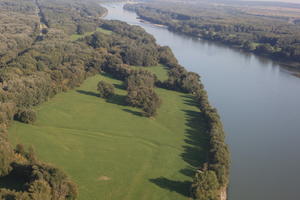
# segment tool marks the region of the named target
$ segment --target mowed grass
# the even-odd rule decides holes
[[[190,96],[182,93],[160,89],[156,89],[163,102],[158,115],[154,118],[141,117],[141,110],[124,105],[124,100],[126,92],[122,87],[122,82],[103,75],[97,75],[86,80],[82,86],[74,90],[57,95],[51,100],[36,108],[38,115],[38,119],[34,125],[30,125],[14,122],[9,131],[11,140],[13,144],[21,143],[34,146],[40,159],[51,163],[63,169],[79,185],[80,200],[188,200],[189,188],[194,174],[194,170],[205,158],[207,141],[201,115]],[[101,79],[116,85],[116,96],[107,102],[97,96],[96,85]]]
[[[71,40],[74,41],[85,37],[93,34],[95,31],[91,31],[93,32],[87,32],[84,34],[75,34],[71,35]],[[97,28],[96,31],[101,32],[108,35],[112,34],[112,31],[101,28]]]
[[[147,70],[156,75],[158,79],[163,81],[168,79],[168,73],[165,66],[161,64],[160,64],[156,66],[147,67],[135,66],[133,66],[133,68],[138,70],[139,69]]]

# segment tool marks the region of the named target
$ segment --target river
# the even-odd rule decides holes
[[[160,45],[167,45],[171,47],[179,62],[189,70],[200,74],[209,96],[210,101],[219,110],[227,135],[227,142],[230,147],[232,164],[231,169],[229,192],[229,200],[293,200],[300,199],[300,172],[300,153],[300,78],[295,77],[275,63],[267,59],[246,53],[211,42],[196,39],[171,32],[164,28],[141,22],[137,18],[136,14],[122,9],[123,4],[118,3],[103,4],[109,11],[105,19],[114,19],[121,20],[133,25],[138,25],[154,36]]]

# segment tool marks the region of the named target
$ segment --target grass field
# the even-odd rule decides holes
[[[141,116],[140,110],[124,105],[124,100],[126,93],[122,88],[122,82],[103,75],[97,75],[86,80],[82,86],[69,92],[60,94],[36,109],[38,113],[38,119],[34,125],[30,125],[14,122],[9,131],[11,140],[13,144],[21,143],[34,146],[40,159],[52,163],[66,171],[79,186],[80,200],[175,200],[188,199],[189,188],[194,172],[195,167],[199,166],[204,157],[206,150],[206,140],[200,113],[189,95],[162,89],[156,89],[163,102],[158,115],[155,119],[146,118]],[[99,80],[105,80],[112,83],[116,86],[116,96],[107,102],[103,99],[97,97],[96,86]],[[164,73],[162,68],[154,69],[157,74]]]
[[[94,31],[92,32],[87,32],[84,34],[75,34],[71,35],[71,40],[74,41],[85,37],[93,34],[94,32]],[[109,35],[113,32],[102,28],[98,28],[95,30],[103,33]]]

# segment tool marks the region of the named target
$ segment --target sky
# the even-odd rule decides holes
[[[274,1],[278,2],[282,2],[295,3],[299,3],[300,5],[300,0],[251,0],[252,1],[273,1],[274,3]],[[244,1],[246,0],[244,0],[242,0]],[[247,0],[248,2],[249,0]]]

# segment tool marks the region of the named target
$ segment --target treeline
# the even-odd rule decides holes
[[[199,108],[206,123],[207,129],[207,133],[209,137],[209,146],[208,159],[204,165],[199,168],[196,173],[193,184],[191,187],[192,197],[198,200],[205,200],[209,199],[214,200],[220,200],[220,193],[227,188],[229,180],[229,169],[230,157],[228,147],[225,142],[225,135],[222,123],[216,109],[211,106],[209,102],[208,97],[203,85],[199,80],[200,76],[198,74],[186,71],[183,67],[179,65],[176,59],[168,47],[161,47],[160,61],[169,68],[169,79],[163,82],[157,82],[162,87],[193,94],[199,106]]]
[[[67,34],[72,34],[76,33],[81,34],[87,32],[94,31],[97,27],[99,22],[99,18],[107,12],[105,8],[101,7],[97,1],[93,0],[79,1],[81,0],[37,0],[40,6],[41,11],[45,21],[48,27],[63,30]]]
[[[64,199],[73,200],[77,199],[78,194],[77,187],[67,176],[63,171],[51,165],[38,160],[32,147],[26,150],[23,145],[18,145],[13,149],[4,137],[4,133],[1,133],[0,138],[0,177],[5,177],[11,181],[16,185],[14,190],[12,189],[0,188],[0,199],[7,200],[66,200]],[[3,186],[3,179],[2,184]]]
[[[300,26],[288,23],[279,19],[278,20],[264,17],[254,16],[247,15],[241,12],[223,9],[217,10],[221,13],[224,12],[224,14],[216,14],[216,10],[209,8],[205,11],[201,10],[197,13],[194,7],[180,4],[167,4],[161,3],[158,5],[149,3],[147,4],[129,4],[125,5],[125,9],[135,11],[141,18],[154,23],[166,25],[171,31],[182,33],[196,37],[219,42],[261,55],[267,56],[277,60],[292,64],[296,63],[296,65],[292,65],[299,68],[300,56]]]
[[[7,62],[24,50],[30,47],[35,39],[39,32],[38,27],[39,22],[39,18],[35,14],[35,4],[33,0],[29,0],[25,1],[21,0],[12,1],[8,0],[0,0],[0,54],[0,68]]]

